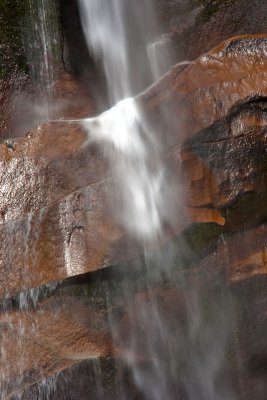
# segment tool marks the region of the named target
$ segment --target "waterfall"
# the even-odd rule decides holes
[[[146,45],[156,34],[155,12],[151,1],[136,1],[112,0],[108,1],[104,0],[79,0],[82,23],[89,50],[94,57],[102,62],[107,79],[107,81],[110,104],[113,105],[120,100],[132,96],[139,91],[141,87],[145,87],[151,80],[151,68],[149,61]]]
[[[145,84],[151,83],[155,76],[155,67],[158,75],[168,59],[165,51],[160,58],[160,51],[152,57],[149,45],[155,36],[157,29],[155,12],[152,1],[136,2],[120,0],[80,0],[80,12],[89,50],[95,58],[102,62],[106,74],[110,105],[113,107],[98,117],[86,119],[81,123],[88,133],[88,143],[95,142],[102,146],[109,161],[115,182],[113,208],[114,214],[127,231],[139,238],[153,240],[160,235],[163,222],[171,224],[172,212],[171,202],[176,194],[176,185],[166,179],[167,172],[161,159],[161,144],[144,119],[141,110],[133,96]]]
[[[128,367],[143,398],[149,400],[181,399],[198,400],[220,400],[233,398],[224,376],[225,370],[225,360],[229,338],[232,328],[232,317],[223,313],[224,304],[220,296],[212,299],[214,310],[211,320],[207,321],[204,304],[207,300],[207,295],[199,282],[191,283],[191,287],[184,282],[185,292],[178,287],[174,289],[174,298],[183,296],[187,311],[185,327],[177,324],[176,304],[173,304],[174,316],[166,315],[151,281],[158,280],[160,286],[164,288],[164,279],[171,286],[175,281],[173,266],[177,262],[174,249],[170,248],[167,253],[152,254],[148,251],[147,243],[156,243],[162,232],[164,224],[171,226],[174,215],[179,216],[181,192],[176,178],[169,175],[162,157],[162,142],[146,123],[138,103],[133,96],[146,85],[159,78],[165,70],[169,59],[168,48],[170,44],[168,37],[158,37],[159,29],[153,1],[111,0],[79,0],[82,23],[89,50],[93,57],[103,65],[106,76],[110,104],[111,108],[98,117],[85,119],[81,123],[89,138],[84,146],[96,143],[103,149],[103,153],[108,159],[113,178],[112,196],[113,202],[111,206],[115,217],[128,233],[143,243],[145,258],[145,267],[149,272],[149,279],[143,276],[139,283],[139,297],[130,299],[127,283],[123,283],[125,303],[129,305],[126,318],[128,329],[127,343],[125,343],[125,333],[122,328],[116,324],[116,317],[112,315],[113,299],[107,286],[105,289],[115,345],[121,349],[121,357]],[[124,400],[129,397],[122,387],[117,398]],[[179,358],[184,360],[186,367],[179,365]],[[229,300],[229,295],[225,293],[225,299]],[[160,118],[166,118],[163,112]],[[223,315],[222,321],[217,316]]]
[[[140,239],[148,241],[156,239],[161,233],[163,222],[171,224],[172,214],[173,209],[171,205],[176,188],[166,177],[167,173],[160,156],[160,143],[146,125],[136,102],[133,98],[126,98],[117,103],[114,107],[95,118],[86,119],[81,123],[88,133],[88,139],[87,144],[98,143],[104,150],[105,155],[108,159],[114,180],[112,192],[113,201],[111,205],[115,218],[130,234]]]

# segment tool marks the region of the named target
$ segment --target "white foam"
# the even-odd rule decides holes
[[[115,185],[114,191],[116,200],[115,201],[116,208],[115,213],[120,221],[129,232],[139,237],[146,239],[151,238],[160,233],[162,224],[161,219],[164,202],[163,183],[164,185],[164,170],[158,152],[158,144],[156,139],[150,132],[143,120],[135,100],[132,98],[128,98],[117,103],[114,107],[97,117],[83,120],[82,123],[88,134],[88,142],[95,142],[100,144],[103,149],[105,154],[108,159],[113,173]],[[151,158],[153,161],[153,167],[151,164]]]

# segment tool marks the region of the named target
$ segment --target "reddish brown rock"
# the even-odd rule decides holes
[[[262,82],[266,76],[266,66],[264,48],[267,39],[263,36],[257,36],[253,38],[247,37],[231,39],[198,60],[176,76],[175,68],[156,85],[139,98],[149,123],[157,122],[159,129],[154,125],[155,134],[164,135],[164,144],[180,145],[186,143],[197,133],[213,126],[216,121],[222,121],[228,115],[233,125],[230,130],[225,127],[208,131],[206,135],[196,136],[196,140],[201,141],[206,145],[206,141],[213,142],[221,141],[241,134],[236,133],[235,124],[244,125],[241,121],[232,122],[232,115],[237,107],[247,102],[252,102],[266,95],[266,90]],[[9,146],[3,144],[0,149],[1,160],[5,165],[1,179],[1,184],[4,190],[1,206],[5,221],[16,218],[20,215],[19,209],[33,211],[51,203],[80,187],[84,186],[103,178],[103,159],[95,149],[91,148],[86,152],[79,150],[86,137],[77,124],[52,123],[38,128],[24,138]],[[29,184],[27,178],[25,183],[34,186],[35,190],[25,189],[32,192],[32,196],[27,196],[27,208],[24,202],[10,208],[9,182],[13,170],[17,177],[22,175],[24,170],[31,171]],[[261,118],[260,126],[264,127],[265,116],[263,111]],[[13,208],[11,217],[4,210]],[[21,203],[24,196],[17,193]],[[64,176],[59,176],[62,169]],[[218,94],[214,97],[214,89]]]
[[[35,87],[29,76],[25,74],[15,72],[12,76],[0,81],[1,96],[0,97],[0,137],[2,141],[9,138],[13,139],[17,137],[23,136],[29,131],[48,120],[67,119],[77,119],[91,116],[96,114],[96,106],[89,89],[86,90],[70,75],[61,69],[56,74],[56,78],[48,92],[44,87],[42,91]]]
[[[140,291],[134,296],[127,291],[120,311],[117,316],[116,330],[120,336],[119,341],[122,346],[118,355],[130,362],[135,356],[135,372],[148,377],[151,370],[151,357],[163,366],[161,370],[161,382],[174,373],[173,385],[176,393],[183,394],[185,376],[189,381],[185,388],[190,386],[190,379],[194,385],[194,374],[192,374],[192,365],[197,362],[202,366],[201,370],[210,371],[205,364],[206,354],[222,354],[226,349],[227,359],[217,366],[230,370],[230,379],[226,382],[227,390],[232,388],[236,398],[243,399],[244,392],[247,400],[249,395],[253,395],[258,399],[263,399],[261,389],[265,388],[266,376],[266,342],[265,338],[266,326],[266,279],[257,283],[254,278],[247,282],[232,286],[230,290],[213,282],[209,284],[206,280],[195,275],[184,287],[162,288]],[[123,393],[129,393],[129,398],[144,399],[142,391],[138,393],[136,382],[131,381],[131,372],[124,363],[114,359],[96,361],[78,362],[75,367],[67,368],[53,380],[49,380],[44,384],[26,389],[21,399],[30,400],[36,392],[48,399],[49,383],[53,388],[53,395],[62,400],[66,389],[70,400],[74,400],[79,396],[85,400],[89,394],[97,397],[100,389],[109,400],[117,399],[117,388],[123,385]],[[212,371],[207,378],[212,380]],[[220,376],[220,382],[225,382],[224,378]],[[225,350],[225,339],[228,344]],[[138,394],[134,396],[136,389]]]
[[[218,265],[225,275],[227,283],[232,284],[245,280],[251,279],[256,276],[267,275],[267,261],[266,245],[267,229],[266,225],[260,225],[260,226],[232,235],[229,238],[221,240],[215,252],[203,259],[200,263],[199,268],[206,268],[210,270],[218,270]]]
[[[245,34],[254,34],[265,33],[267,29],[267,24],[265,16],[267,11],[267,7],[265,3],[260,0],[233,0],[229,1],[213,0],[201,0],[197,1],[191,0],[184,1],[178,0],[156,0],[156,4],[162,28],[164,32],[172,36],[172,40],[175,51],[176,59],[194,59],[226,39],[233,36]]]
[[[165,159],[172,165],[173,173],[183,181],[185,190],[184,205],[173,224],[173,228],[161,242],[179,233],[193,223],[214,223],[224,226],[226,230],[234,230],[255,222],[255,215],[247,215],[238,210],[229,213],[229,209],[245,194],[265,195],[266,187],[266,165],[265,161],[266,145],[266,106],[264,100],[266,89],[262,82],[266,77],[266,36],[233,38],[201,57],[177,75],[175,67],[159,82],[138,98],[146,118],[158,135],[164,136]],[[86,136],[77,123],[55,122],[42,125],[25,137],[0,146],[1,218],[1,296],[14,294],[18,291],[94,270],[132,258],[140,252],[139,245],[127,237],[110,213],[106,194],[112,184],[106,162],[100,149],[93,146],[81,148]],[[261,221],[267,213],[263,206],[258,212],[257,220]]]
[[[164,143],[175,145],[188,140],[201,131],[206,129],[213,125],[216,121],[221,120],[236,110],[241,104],[266,97],[266,88],[262,83],[266,78],[267,67],[266,58],[266,45],[267,39],[265,35],[255,35],[254,37],[244,36],[229,39],[208,53],[200,57],[181,71],[180,66],[173,67],[171,71],[149,90],[139,97],[149,121],[159,135],[164,136]],[[219,139],[214,135],[213,140]]]
[[[0,385],[2,398],[8,399],[13,394],[19,392],[46,377],[50,376],[71,366],[84,359],[94,359],[101,356],[105,358],[114,354],[110,333],[104,320],[104,316],[97,312],[92,310],[86,302],[67,298],[51,299],[34,310],[12,311],[1,313],[0,324],[2,332],[1,339],[1,347],[3,351],[1,361],[1,380]]]
[[[20,72],[20,73],[15,70],[13,74],[9,77],[5,79],[0,79],[0,138],[12,136],[12,132],[16,116],[14,112],[16,108],[16,104],[17,98],[20,94],[25,92],[29,85],[29,79],[26,74]],[[25,134],[25,131],[22,133]]]
[[[171,232],[166,233],[163,242],[194,224],[205,227],[211,223],[218,224],[227,235],[219,243],[217,250],[192,267],[192,284],[195,273],[207,270],[212,281],[214,271],[219,271],[233,287],[241,282],[255,279],[266,274],[266,226],[254,227],[267,217],[266,162],[266,85],[266,36],[240,37],[229,40],[185,68],[176,67],[159,82],[138,98],[148,122],[156,134],[164,138],[166,158],[182,181],[185,191],[184,204]],[[135,257],[140,251],[139,245],[128,238],[110,215],[106,193],[111,181],[106,163],[100,150],[96,148],[80,149],[85,137],[78,124],[57,122],[44,125],[29,133],[28,137],[2,145],[0,151],[0,194],[1,225],[0,232],[0,296],[7,296],[41,284],[88,272]],[[108,330],[102,316],[94,312],[81,302],[64,299],[52,300],[32,311],[2,311],[0,322],[2,337],[2,366],[1,396],[9,396],[46,377],[72,366],[82,358],[107,357],[114,354]],[[130,348],[132,331],[137,328],[139,333],[134,356],[142,363],[152,361],[146,356],[147,344],[142,333],[146,326],[139,318],[141,308],[146,316],[153,315],[154,309],[167,317],[168,329],[176,332],[177,326],[187,318],[188,295],[174,289],[161,289],[137,294],[131,304],[126,304],[120,326],[125,347],[119,349],[120,356]],[[266,308],[264,304],[260,313],[256,306],[251,308],[251,321],[257,316],[254,329],[245,321],[242,332],[249,331],[252,337],[242,343],[240,360],[249,364],[248,373],[240,384],[241,398],[260,398],[265,390],[266,375],[264,369],[266,345],[262,344],[260,336],[265,337]],[[52,102],[54,118],[82,118],[95,112],[93,104],[77,97],[80,88],[67,76],[55,84],[55,93]],[[227,34],[228,22],[232,17],[231,11],[215,30],[202,31],[191,54],[196,54],[211,43],[217,44]],[[189,23],[181,24],[179,34],[190,28],[199,15],[191,14]],[[7,117],[14,106],[6,96],[2,102]],[[264,334],[255,338],[259,326]],[[239,343],[240,337],[234,331],[233,338]],[[226,330],[226,324],[221,324],[220,333]],[[80,395],[79,387],[71,399]],[[1,119],[4,129],[10,124]],[[186,359],[192,342],[183,355]],[[151,344],[158,338],[153,333]],[[179,332],[179,339],[183,338],[183,331]],[[164,350],[159,349],[164,360]],[[177,34],[177,26],[171,28]],[[16,125],[23,121],[17,118]]]
[[[266,18],[265,17],[267,10],[266,4],[261,2],[260,0],[253,1],[247,0],[235,0],[228,2],[223,2],[215,0],[209,0],[206,5],[198,20],[199,26],[193,28],[185,40],[186,43],[189,48],[189,52],[188,56],[194,58],[204,52],[228,38],[235,35],[265,33],[267,28]]]

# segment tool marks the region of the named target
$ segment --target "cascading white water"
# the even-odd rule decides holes
[[[117,0],[79,0],[81,17],[83,28],[89,49],[95,58],[99,60],[103,63],[104,68],[107,79],[108,91],[110,102],[113,105],[120,100],[131,96],[140,90],[141,86],[148,83],[152,79],[151,68],[149,65],[149,59],[146,47],[147,43],[152,41],[156,34],[157,28],[155,13],[153,3],[149,0],[137,0],[133,1]]]
[[[146,249],[147,242],[156,240],[161,233],[164,223],[172,224],[174,205],[176,217],[179,213],[179,193],[177,182],[167,180],[164,162],[161,157],[162,144],[145,122],[137,102],[133,97],[142,86],[160,77],[168,63],[168,53],[169,39],[164,37],[157,38],[157,24],[153,0],[79,0],[81,17],[89,51],[104,66],[111,108],[98,117],[85,119],[81,122],[88,135],[86,146],[96,142],[102,149],[109,162],[113,177],[115,201],[113,203],[114,215],[126,230],[144,244],[147,266],[151,275],[164,275],[172,282],[171,268],[176,261],[171,252],[163,259],[151,261]],[[224,362],[231,325],[227,318],[224,332],[208,342],[201,340],[202,330],[206,322],[203,312],[195,306],[195,302],[201,302],[202,294],[190,288],[192,295],[188,296],[187,330],[180,332],[173,331],[172,323],[159,307],[153,290],[148,281],[145,286],[147,300],[135,300],[133,310],[127,313],[131,332],[127,348],[123,352],[122,357],[132,372],[136,385],[142,394],[142,398],[149,400],[181,399],[196,400],[221,400],[226,397],[232,400],[232,395],[224,381]],[[116,345],[120,348],[124,341],[122,332],[111,315],[109,316]],[[146,348],[144,352],[149,362],[149,366],[138,362],[140,337]],[[180,356],[186,359],[187,369],[184,376],[180,376],[176,369]],[[213,319],[204,332],[211,338],[218,327],[218,320]],[[108,294],[107,303],[112,311],[112,299]],[[215,302],[219,315],[223,305]],[[187,357],[182,346],[190,346]],[[126,303],[129,296],[126,286],[124,292]],[[127,395],[123,390],[119,398],[126,399]]]
[[[115,200],[113,204],[114,213],[118,220],[127,230],[131,234],[139,238],[150,241],[156,238],[161,233],[162,221],[171,220],[171,212],[170,201],[174,192],[174,187],[168,186],[164,168],[159,155],[160,144],[147,127],[138,108],[136,101],[132,97],[119,101],[115,106],[98,117],[84,120],[82,124],[88,133],[88,143],[95,142],[101,145],[110,163],[114,178],[114,192]]]
[[[81,16],[84,30],[88,44],[95,57],[102,60],[107,78],[110,98],[111,102],[115,102],[122,98],[130,95],[129,78],[128,79],[129,65],[126,51],[126,41],[125,28],[122,16],[122,9],[120,0],[113,0],[109,1],[97,0],[88,1],[80,0],[81,12]],[[109,46],[106,45],[109,40]]]
[[[131,97],[146,79],[142,74],[149,78],[150,83],[155,77],[155,71],[160,72],[164,63],[168,58],[165,51],[165,61],[161,60],[161,66],[156,67],[155,63],[160,60],[160,53],[151,58],[151,49],[146,43],[150,43],[155,33],[156,19],[152,1],[138,2],[131,2],[123,0],[80,0],[80,7],[83,26],[89,49],[96,59],[101,59],[106,75],[109,96],[112,108],[98,117],[84,120],[82,124],[88,133],[88,142],[96,142],[102,146],[109,161],[115,180],[113,210],[119,221],[131,234],[146,240],[153,240],[161,233],[162,221],[170,222],[172,217],[170,204],[175,192],[175,185],[166,185],[165,172],[160,156],[160,150],[161,144],[146,124],[136,101]],[[130,50],[138,58],[139,68],[137,72],[132,69]],[[138,31],[139,40],[145,45],[142,52],[138,53],[139,45],[135,40]],[[133,18],[132,24],[134,28],[128,28],[129,18]]]

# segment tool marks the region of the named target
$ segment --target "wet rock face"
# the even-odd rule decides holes
[[[4,388],[10,394],[22,390],[48,376],[72,366],[84,358],[123,354],[129,346],[133,320],[143,330],[137,310],[140,306],[150,315],[155,300],[162,315],[170,315],[169,324],[183,323],[186,318],[184,292],[173,288],[181,278],[181,271],[188,276],[189,288],[197,279],[196,274],[209,276],[203,286],[219,281],[222,286],[232,285],[235,299],[243,289],[242,282],[257,279],[264,281],[266,273],[266,177],[267,92],[264,83],[267,79],[266,58],[267,39],[265,35],[235,37],[228,40],[187,66],[175,66],[158,82],[137,98],[145,119],[163,142],[162,157],[183,184],[184,194],[181,210],[171,229],[167,227],[159,244],[163,249],[161,261],[170,253],[169,241],[173,238],[172,251],[177,248],[173,279],[166,290],[162,287],[154,290],[152,301],[147,290],[138,283],[126,302],[123,284],[118,284],[122,293],[118,295],[115,289],[114,313],[119,323],[119,335],[123,336],[125,347],[112,347],[107,326],[107,312],[104,306],[105,290],[98,305],[79,301],[60,296],[28,311],[9,309],[2,311],[0,322],[8,334],[3,336],[4,345],[15,359],[21,347],[25,365],[5,365],[16,386]],[[113,178],[102,151],[95,145],[83,146],[87,136],[78,123],[62,121],[43,124],[23,137],[0,144],[0,272],[0,297],[7,297],[47,283],[88,273],[102,276],[103,268],[136,258],[141,252],[139,243],[130,239],[112,215],[109,204]],[[266,350],[263,343],[258,341],[253,354],[241,353],[251,372],[259,354]],[[66,81],[68,91],[73,95],[77,89],[72,80],[64,79],[64,83],[58,82],[58,92],[64,97]],[[256,299],[249,313],[241,306],[253,333],[257,330],[251,315],[259,309]],[[90,107],[88,103],[84,108],[68,109],[73,117],[83,117]],[[256,384],[252,383],[250,394],[256,392],[258,383],[263,381],[263,372],[258,370]],[[145,357],[144,342],[140,341],[136,353],[143,363]],[[18,347],[12,347],[9,336],[21,337]],[[19,336],[21,323],[28,334]],[[79,389],[74,387],[71,395],[76,399]],[[124,273],[131,270],[131,265],[123,265]],[[240,334],[244,348],[249,341]],[[137,273],[143,276],[146,270],[142,266]],[[156,278],[151,286],[162,285]],[[266,300],[260,311],[264,317]],[[33,326],[35,342],[31,342]],[[36,359],[42,368],[36,368]],[[134,383],[129,378],[129,388]],[[94,292],[88,297],[95,298]]]
[[[163,154],[170,167],[183,183],[184,197],[182,209],[173,225],[171,237],[185,230],[195,223],[215,223],[224,232],[230,232],[257,224],[265,219],[267,211],[262,200],[266,195],[266,88],[262,83],[266,78],[266,36],[255,36],[230,39],[182,70],[175,67],[159,83],[137,98],[145,117],[156,135],[163,135]],[[140,246],[128,238],[110,212],[110,186],[112,182],[108,166],[101,150],[94,145],[84,149],[85,135],[78,123],[55,122],[42,125],[22,139],[11,141],[0,146],[2,169],[0,177],[1,185],[1,272],[1,295],[13,294],[22,289],[26,289],[121,262],[138,254]],[[257,210],[249,215],[246,208],[237,206],[250,195]],[[170,237],[168,229],[162,243]],[[261,208],[255,205],[262,202]]]
[[[188,0],[183,1],[181,0],[156,0],[155,2],[159,17],[164,31],[171,32],[179,32],[181,33],[189,28],[194,26],[198,14],[203,11],[205,2],[200,1]]]
[[[0,45],[1,49],[0,62],[0,142],[10,138],[23,136],[27,132],[45,121],[63,118],[78,118],[92,115],[96,113],[96,101],[92,101],[92,97],[96,97],[97,85],[97,72],[90,62],[87,71],[86,78],[89,83],[81,85],[70,74],[62,61],[61,36],[57,30],[56,23],[53,27],[57,34],[51,48],[47,49],[51,72],[53,69],[53,77],[50,82],[52,86],[48,91],[43,82],[40,75],[45,72],[43,67],[45,62],[42,48],[43,44],[36,43],[41,39],[39,35],[41,30],[41,16],[37,11],[35,1],[31,5],[30,0],[0,1]],[[56,6],[53,12],[42,17],[47,19],[45,29],[49,29],[49,22],[58,19]],[[36,42],[32,47],[28,44]]]
[[[234,0],[230,2],[223,2],[215,0],[191,0],[181,1],[155,0],[155,5],[162,28],[158,35],[162,34],[167,47],[171,49],[170,66],[180,60],[191,60],[233,35],[266,32],[266,6],[264,1],[255,1]],[[28,9],[27,0],[19,1],[11,1],[0,3],[1,17],[1,43],[2,49],[0,63],[2,70],[0,74],[1,83],[0,112],[1,117],[0,128],[0,137],[13,137],[20,136],[40,123],[46,120],[44,99],[36,94],[34,88],[28,68],[34,60],[28,59],[23,46],[23,31],[21,27]],[[90,56],[86,47],[79,18],[77,0],[59,1],[62,27],[62,35],[63,63],[55,64],[55,69],[60,69],[58,79],[55,83],[57,94],[49,99],[50,111],[50,119],[64,117],[91,115],[93,110],[102,110],[108,105],[103,103],[106,91],[106,86],[100,64],[95,65]],[[80,78],[81,84],[76,91],[77,82],[70,85],[71,80],[66,71]],[[90,103],[89,111],[85,106],[86,102]],[[81,100],[80,96],[81,90],[84,92]],[[64,95],[62,96],[62,91],[59,86],[63,87]],[[65,100],[65,105],[58,98]],[[132,63],[137,59],[134,55]],[[78,112],[82,108],[86,112]],[[148,84],[148,77],[144,84]],[[140,67],[136,66],[134,70]]]
[[[234,35],[249,34],[257,34],[266,32],[267,26],[265,15],[267,11],[267,6],[260,0],[255,1],[237,0],[228,1],[212,0],[188,0],[184,1],[176,0],[172,1],[164,0],[156,0],[156,3],[159,15],[164,27],[164,33],[169,33],[176,51],[175,52],[177,60],[186,59],[194,59],[211,48],[217,45],[222,41]]]
[[[79,12],[78,1],[68,0],[60,0],[60,7],[61,19],[63,35],[63,59],[65,67],[68,71],[79,75],[84,74],[90,64],[92,64],[92,60],[90,57],[85,39],[83,35]]]
[[[40,305],[40,310],[44,309],[46,321],[50,323],[49,311],[55,310],[60,333],[56,334],[53,327],[49,338],[41,334],[44,327],[35,337],[40,344],[53,342],[53,357],[48,362],[49,347],[42,347],[39,366],[45,365],[55,371],[63,371],[53,378],[48,379],[45,386],[44,382],[24,390],[22,399],[30,399],[36,392],[43,400],[62,399],[68,393],[68,399],[75,400],[79,394],[83,398],[89,395],[110,399],[123,398],[127,394],[129,399],[140,399],[147,398],[139,392],[132,373],[125,362],[130,351],[137,360],[139,372],[143,376],[149,376],[150,371],[151,355],[158,360],[161,366],[161,382],[170,382],[182,399],[190,399],[185,382],[190,383],[190,388],[197,387],[197,377],[194,372],[194,363],[200,363],[203,371],[209,373],[207,380],[212,374],[209,355],[215,355],[224,351],[226,338],[228,345],[227,360],[220,373],[216,369],[216,375],[220,382],[227,382],[228,393],[234,393],[235,398],[242,399],[254,395],[256,399],[264,400],[266,377],[265,359],[266,355],[266,343],[265,339],[266,325],[266,279],[255,279],[241,284],[233,285],[230,289],[213,281],[209,285],[203,276],[195,274],[181,285],[166,288],[160,287],[149,290],[138,288],[134,295],[129,285],[126,294],[124,288],[116,288],[116,298],[111,285],[105,282],[110,298],[116,299],[109,317],[113,319],[115,312],[118,324],[114,325],[121,339],[116,344],[116,349],[121,360],[107,359],[80,361],[73,365],[73,360],[64,358],[69,352],[83,350],[86,356],[86,349],[92,349],[96,337],[91,335],[93,325],[86,327],[88,333],[84,342],[76,336],[82,325],[81,314],[86,318],[87,324],[92,323],[90,316],[90,308],[86,311],[81,302],[66,301],[66,297],[62,297],[55,308],[55,301],[48,301],[48,307]],[[67,314],[62,305],[65,301],[70,310],[66,328],[66,334],[62,334],[62,321]],[[164,326],[163,330],[155,329],[155,312]],[[80,313],[72,313],[72,305],[81,307]],[[98,342],[103,355],[107,354],[102,341]],[[96,333],[100,337],[105,325]],[[105,290],[99,296],[105,299]],[[34,379],[29,379],[27,384],[34,383]],[[91,295],[86,301],[89,307]],[[40,323],[36,316],[36,326]],[[46,388],[51,387],[51,393]],[[72,329],[73,335],[69,335]]]
[[[28,74],[17,25],[9,22],[18,17],[23,1],[0,1],[1,44],[0,99],[0,170],[0,297],[16,296],[5,302],[0,314],[1,346],[1,363],[0,398],[6,399],[20,392],[23,400],[38,398],[45,400],[64,399],[72,400],[92,398],[113,400],[118,398],[118,391],[130,400],[142,398],[124,361],[114,361],[114,355],[124,360],[131,343],[133,329],[144,333],[151,329],[150,318],[156,305],[170,333],[178,331],[181,339],[178,360],[179,375],[197,381],[189,375],[191,343],[187,334],[190,321],[187,304],[192,288],[199,288],[201,329],[207,333],[203,342],[201,334],[194,345],[205,352],[205,344],[209,350],[214,337],[219,341],[230,336],[230,359],[227,366],[233,390],[241,400],[266,400],[266,274],[266,219],[267,215],[266,164],[267,107],[266,102],[266,35],[227,38],[236,35],[266,33],[266,1],[234,0],[230,1],[204,0],[157,0],[156,4],[164,38],[173,47],[172,62],[200,57],[190,64],[175,66],[153,87],[137,98],[145,117],[154,133],[164,139],[163,157],[183,184],[185,194],[181,211],[171,230],[167,226],[162,241],[161,263],[172,253],[176,259],[171,281],[147,275],[147,266],[128,262],[141,254],[140,244],[132,241],[114,219],[109,207],[111,179],[108,166],[100,149],[94,146],[82,148],[86,135],[77,123],[52,122],[36,127],[45,120],[42,109],[43,99],[38,96]],[[98,92],[105,93],[105,84],[84,45],[75,47],[77,42],[82,43],[76,0],[61,1],[63,36],[63,65],[59,66],[49,104],[50,119],[75,119],[96,115]],[[41,304],[42,296],[37,297],[37,306],[19,309],[18,304],[23,305],[24,290],[65,279],[63,286],[43,298],[53,296]],[[145,376],[150,361],[146,348],[157,343],[158,335],[152,335],[151,343],[139,336],[134,351]],[[235,311],[234,326],[223,320],[229,295]],[[112,344],[108,311],[118,324],[118,343]],[[206,331],[210,298],[213,308],[215,330]],[[170,375],[165,349],[161,342],[160,352],[163,370]],[[177,392],[183,400],[188,398],[181,381],[176,380]],[[74,9],[77,36],[73,42],[72,19]],[[69,73],[85,78],[86,85],[80,84]],[[107,306],[107,290],[113,300],[112,311]],[[44,391],[40,381],[51,376]],[[127,277],[127,296],[125,296],[125,270]],[[145,321],[139,314],[140,307],[144,311]],[[111,267],[122,262],[122,268]],[[153,289],[148,291],[146,279]],[[15,35],[19,40],[9,39]]]
[[[20,29],[26,8],[26,0],[19,1],[15,0],[13,1],[8,0],[0,2],[0,24],[1,28],[0,45],[1,49],[0,62],[0,80],[11,75],[16,71],[26,71],[26,60],[22,42],[22,37]]]
[[[130,346],[133,329],[149,331],[154,324],[149,322],[155,306],[166,320],[167,332],[174,332],[178,329],[185,348],[190,345],[184,326],[190,326],[185,298],[197,280],[196,271],[208,277],[200,285],[206,289],[219,280],[223,286],[231,283],[234,306],[240,308],[240,327],[245,320],[250,328],[249,335],[240,328],[239,339],[243,349],[250,348],[251,352],[242,350],[242,358],[248,375],[253,372],[254,380],[246,390],[254,395],[266,377],[259,366],[258,355],[266,351],[262,340],[252,340],[259,325],[251,316],[255,313],[264,316],[264,303],[259,311],[256,293],[252,291],[253,303],[249,312],[239,300],[244,286],[238,286],[245,280],[263,279],[266,272],[266,227],[263,223],[266,218],[266,88],[261,84],[266,78],[266,36],[250,36],[230,39],[185,68],[175,67],[158,83],[137,99],[155,134],[168,136],[163,151],[165,159],[182,181],[185,193],[183,207],[172,232],[166,231],[163,243],[176,236],[177,260],[179,268],[173,270],[172,285],[178,284],[181,271],[189,277],[187,291],[160,287],[149,293],[138,283],[127,300],[121,282],[115,292],[113,312],[118,325],[118,343],[111,345],[104,292],[97,297],[94,291],[88,296],[92,299],[100,298],[99,303],[77,302],[76,295],[69,299],[62,295],[28,311],[8,310],[3,313],[1,322],[6,331],[2,344],[17,361],[23,358],[23,363],[5,363],[7,380],[2,383],[7,395],[23,390],[25,399],[40,389],[39,385],[26,389],[46,377],[64,370],[58,381],[73,372],[93,371],[96,367],[93,361],[86,364],[79,363],[82,358],[107,357],[117,355],[123,359]],[[109,208],[106,194],[110,184],[109,170],[101,150],[93,145],[82,149],[86,136],[77,123],[55,122],[42,125],[23,138],[2,144],[0,150],[2,166],[1,181],[1,296],[9,296],[23,290],[93,271],[136,257],[141,252],[138,243],[133,243],[114,220]],[[146,347],[156,345],[167,371],[163,356],[165,352],[163,343],[158,346],[158,338],[154,336],[153,342],[137,341],[133,352],[142,364],[145,372],[149,357],[146,353]],[[79,392],[95,393],[95,374],[90,383],[70,384],[69,389],[74,400]],[[131,377],[125,377],[126,365],[114,373],[119,381],[125,384],[130,397],[137,391]],[[240,391],[237,369],[233,369],[231,386],[235,392]],[[183,362],[177,366],[195,386],[198,377],[189,375]],[[56,382],[53,391],[60,398],[64,392]],[[12,346],[9,336],[19,337],[18,346]],[[220,328],[220,335],[212,330],[212,336],[225,341]],[[170,253],[168,246],[163,250],[162,261]],[[186,397],[179,380],[176,390]],[[155,278],[152,285],[161,286],[162,282]],[[146,317],[144,322],[138,313],[140,308]],[[108,367],[103,367],[103,376],[108,376]],[[19,336],[22,325],[27,335]],[[260,322],[261,330],[265,332],[265,322]],[[226,304],[216,303],[219,311]],[[136,271],[143,276],[145,267]],[[203,325],[207,313],[203,307]],[[108,380],[107,389],[115,384]],[[224,333],[231,338],[231,330]],[[124,265],[131,270],[137,267]]]
[[[0,141],[5,137],[9,137],[14,135],[13,130],[13,126],[14,120],[17,116],[13,113],[16,108],[16,96],[20,95],[20,93],[24,93],[28,88],[29,82],[29,78],[25,73],[21,73],[15,70],[8,78],[2,79],[0,81],[0,88],[1,92],[0,101],[0,113],[1,117],[0,124]]]
[[[233,0],[229,1],[211,0],[154,0],[154,4],[160,25],[158,35],[164,35],[168,37],[175,49],[174,54],[173,63],[186,59],[192,60],[232,36],[243,34],[254,34],[265,33],[267,28],[265,15],[267,10],[265,3],[259,0]],[[92,62],[83,37],[79,15],[77,0],[60,1],[63,36],[64,38],[64,58],[67,69],[82,75]]]
[[[50,120],[84,118],[96,114],[96,106],[92,95],[88,95],[88,88],[85,90],[68,72],[61,72],[55,80],[50,93],[45,100],[44,95],[39,93],[34,86],[29,76],[23,73],[15,72],[12,76],[4,80],[0,80],[1,95],[0,100],[0,113],[2,117],[0,121],[0,143],[23,136],[28,132],[32,130],[49,119]]]
[[[10,398],[11,395],[40,381],[45,376],[50,376],[74,365],[82,359],[95,359],[101,357],[109,357],[113,355],[114,351],[111,341],[111,335],[100,309],[96,311],[91,308],[89,301],[84,299],[80,300],[69,297],[62,297],[48,300],[35,309],[8,311],[1,315],[0,325],[2,330],[1,341],[1,348],[6,350],[1,360],[1,379],[0,386],[2,399]]]
[[[267,5],[259,1],[246,1],[238,0],[236,1],[224,2],[216,1],[208,3],[207,10],[208,15],[210,10],[210,18],[207,17],[207,22],[203,24],[200,35],[195,32],[192,36],[192,40],[196,39],[197,45],[195,51],[195,55],[207,50],[207,43],[213,46],[233,35],[242,34],[257,34],[266,32],[266,20],[264,17],[267,11]],[[204,11],[204,18],[205,16],[205,9]]]

